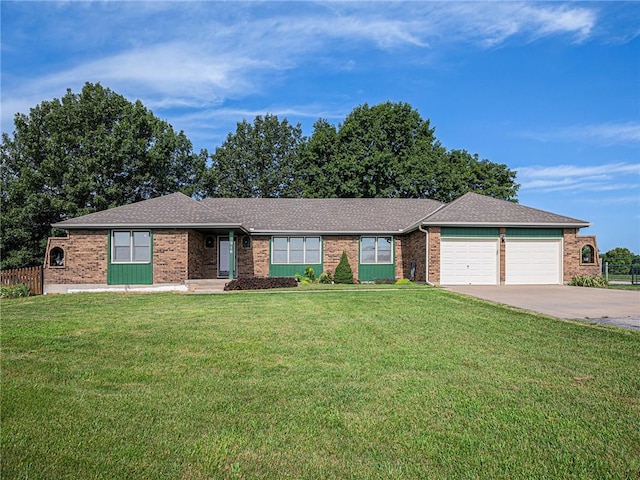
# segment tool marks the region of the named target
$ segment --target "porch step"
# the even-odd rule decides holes
[[[185,284],[187,288],[187,293],[193,294],[208,293],[223,293],[225,284],[230,281],[227,279],[199,279],[195,280],[186,280]]]

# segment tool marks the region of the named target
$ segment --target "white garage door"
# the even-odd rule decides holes
[[[498,241],[494,239],[465,239],[443,238],[441,242],[441,278],[440,283],[444,285],[496,285],[498,281]]]
[[[515,285],[520,284],[562,284],[562,241],[558,239],[543,240],[539,239],[533,240],[510,239],[505,242],[505,284]]]

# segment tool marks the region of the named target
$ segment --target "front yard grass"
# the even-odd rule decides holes
[[[574,478],[579,479],[636,478],[640,476],[640,334],[632,331],[560,321],[491,304],[436,289],[205,295],[153,294],[80,294],[1,300],[1,478],[41,479],[175,478],[180,479],[231,478]]]

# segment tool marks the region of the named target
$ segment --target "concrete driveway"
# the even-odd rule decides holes
[[[577,287],[554,285],[544,286],[448,286],[443,288],[454,292],[549,315],[564,319],[578,319],[640,331],[640,290],[623,290]]]

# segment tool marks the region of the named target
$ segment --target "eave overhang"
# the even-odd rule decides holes
[[[583,228],[592,226],[592,223],[586,222],[564,223],[544,223],[502,222],[433,222],[427,222],[420,224],[424,226],[467,227],[510,227],[533,228]]]
[[[86,224],[78,223],[74,223],[70,225],[63,222],[52,224],[53,227],[66,230],[85,229],[97,230],[114,229],[194,229],[234,230],[241,230],[248,233],[246,228],[239,224],[196,223],[184,223],[180,224],[172,223],[159,223],[155,222],[147,223],[137,223],[123,222],[104,224],[94,224],[90,223]]]

